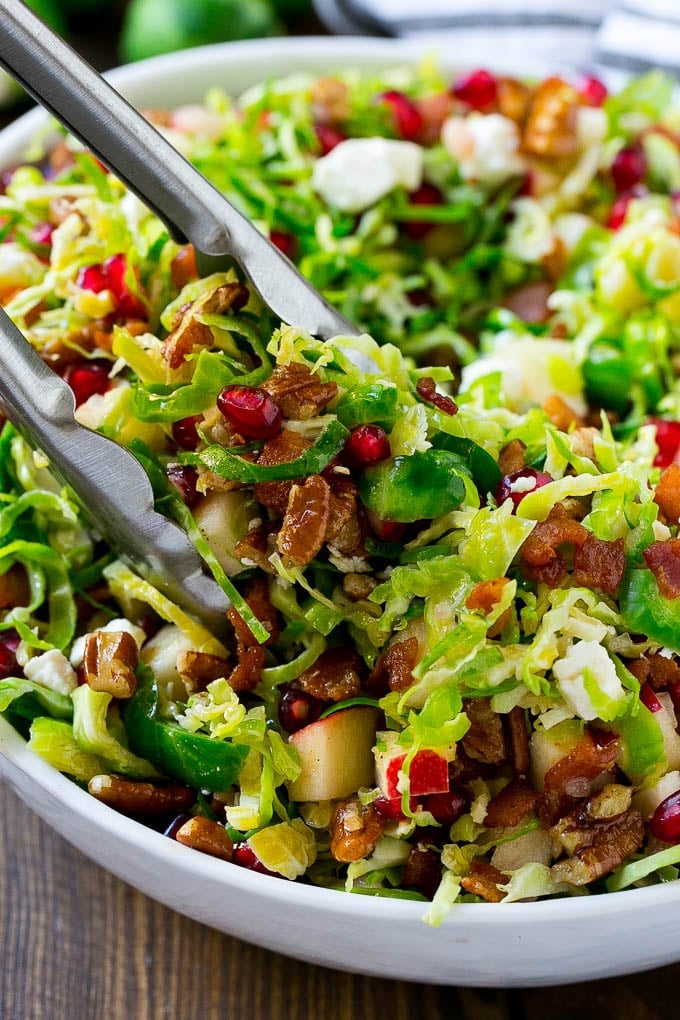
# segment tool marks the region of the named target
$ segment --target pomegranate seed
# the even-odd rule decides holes
[[[601,107],[608,95],[608,89],[601,80],[593,76],[585,76],[576,84],[576,89],[579,94],[587,105],[593,107]]]
[[[372,529],[379,540],[387,542],[395,542],[400,540],[406,532],[407,526],[403,523],[386,520],[380,517],[372,511],[367,510],[367,516]]]
[[[403,139],[413,141],[417,139],[423,129],[424,124],[423,119],[419,111],[412,101],[404,94],[394,89],[381,94],[380,100],[390,106],[394,119],[397,132]]]
[[[629,191],[641,182],[647,173],[647,160],[644,150],[640,144],[635,144],[620,151],[615,158],[611,168],[611,174],[616,191],[621,194]]]
[[[433,302],[432,293],[427,288],[417,288],[406,293],[410,303],[415,307],[432,306]]]
[[[663,842],[674,843],[680,842],[680,790],[677,790],[658,805],[650,820],[650,829],[655,838]]]
[[[297,248],[297,239],[293,236],[284,232],[275,230],[271,230],[269,236],[273,244],[285,255],[290,259],[294,258]]]
[[[484,69],[479,69],[457,80],[453,85],[452,92],[455,97],[472,109],[481,111],[491,106],[497,100],[497,82],[494,76]]]
[[[281,427],[281,410],[271,396],[263,389],[248,386],[237,385],[224,387],[217,398],[217,407],[229,422],[236,427],[243,436],[250,439],[267,439],[279,434]]]
[[[89,362],[72,366],[68,371],[65,377],[74,394],[77,407],[96,394],[105,394],[110,388],[109,372],[111,367],[108,362],[94,360]]]
[[[80,288],[98,293],[109,289],[114,301],[116,315],[123,318],[147,318],[147,311],[142,301],[130,291],[125,278],[127,273],[127,260],[124,252],[108,257],[102,264],[94,264],[80,269],[76,282]]]
[[[433,378],[429,377],[424,377],[419,379],[416,385],[416,391],[422,399],[432,404],[439,410],[446,414],[453,416],[458,413],[458,407],[453,399],[443,394],[437,392],[435,383]]]
[[[278,711],[278,717],[281,724],[288,733],[293,733],[314,722],[319,718],[322,708],[321,700],[304,691],[288,687],[283,693],[280,700]]]
[[[314,128],[320,147],[322,156],[324,156],[331,152],[337,145],[346,140],[347,136],[338,129],[328,125],[317,123]]]
[[[651,713],[656,713],[662,710],[663,706],[657,697],[654,691],[648,683],[644,683],[640,689],[640,700]]]
[[[426,182],[408,196],[411,204],[429,206],[441,205],[444,196],[441,191],[433,185]],[[424,221],[406,221],[403,225],[405,230],[408,235],[417,240],[423,237],[432,230],[435,224]]]
[[[271,871],[264,866],[246,841],[234,843],[233,850],[232,862],[237,865],[256,872],[276,877],[281,877],[276,873]]]
[[[343,454],[351,466],[358,468],[366,467],[390,457],[391,451],[388,436],[380,426],[369,424],[364,424],[353,429],[345,443]]]
[[[199,495],[197,489],[197,472],[195,468],[189,465],[169,464],[166,471],[169,482],[174,486],[184,502],[190,509],[194,507],[198,501]]]
[[[402,810],[402,802],[401,797],[393,798],[389,798],[381,796],[372,802],[376,810],[384,820],[398,820],[404,818],[405,816]],[[415,812],[417,805],[417,798],[409,797],[409,807],[412,812]]]
[[[496,496],[499,506],[509,497],[512,501],[514,509],[518,507],[522,500],[529,492],[533,492],[554,480],[550,475],[530,467],[526,467],[503,477],[497,488]],[[527,480],[525,484],[516,485],[523,480]]]
[[[467,809],[469,798],[463,793],[453,789],[445,793],[431,794],[422,799],[422,807],[431,813],[437,822],[443,825],[452,825]]]
[[[680,712],[680,681],[676,681],[669,684],[667,691],[671,698],[676,713]]]
[[[197,431],[197,425],[202,419],[203,415],[194,415],[179,420],[173,423],[172,428],[172,437],[177,446],[185,450],[195,450],[200,438]]]
[[[648,424],[656,425],[656,442],[658,451],[653,463],[655,467],[666,468],[676,460],[680,446],[680,422],[661,419],[649,419]]]
[[[100,293],[108,288],[108,280],[102,264],[94,264],[80,269],[76,281],[77,286],[82,289],[90,291],[94,293]]]
[[[7,638],[0,640],[0,680],[4,680],[8,677],[13,676],[23,676],[23,672],[18,665],[16,657],[16,650],[18,643],[13,647],[11,643]]]
[[[52,237],[55,227],[47,222],[41,222],[34,225],[30,232],[29,236],[32,243],[36,245],[45,246],[51,245]]]

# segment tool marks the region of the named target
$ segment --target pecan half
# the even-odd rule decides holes
[[[88,784],[88,792],[97,799],[126,814],[159,815],[184,812],[195,802],[196,794],[188,787],[179,783],[154,783],[135,781],[118,776],[105,774],[92,777]]]
[[[552,77],[543,81],[535,93],[530,106],[522,141],[523,151],[539,157],[553,158],[572,157],[578,152],[577,112],[580,105],[580,97],[572,86],[560,78]]]
[[[362,535],[357,510],[357,487],[352,481],[341,476],[334,476],[330,484],[329,518],[326,533],[325,540],[344,555],[351,555],[358,550],[362,542]]]
[[[294,682],[295,687],[323,701],[337,702],[359,695],[361,684],[359,674],[360,659],[355,650],[349,647],[330,649],[323,652],[312,666],[301,674]]]
[[[330,487],[321,475],[311,475],[300,485],[294,484],[291,490],[282,526],[277,538],[277,547],[283,557],[298,567],[304,567],[318,554],[324,542],[330,514]]]
[[[333,857],[340,862],[350,862],[362,859],[373,851],[384,829],[384,821],[372,804],[362,805],[358,798],[338,803],[333,813],[329,827],[331,838],[330,850]]]
[[[205,690],[208,684],[215,680],[227,677],[231,670],[228,660],[218,656],[193,650],[184,650],[179,653],[177,659],[177,670],[183,682],[187,693],[191,694]]]
[[[496,764],[507,760],[507,750],[501,717],[491,708],[491,701],[490,697],[467,699],[464,703],[465,711],[470,722],[470,728],[462,739],[463,746],[468,756],[487,764]]]
[[[468,875],[461,880],[461,886],[468,892],[478,896],[488,902],[499,902],[505,897],[506,893],[499,889],[498,885],[508,883],[509,877],[492,865],[476,860],[472,862]]]
[[[281,409],[283,416],[290,419],[307,420],[318,415],[337,394],[337,385],[334,381],[325,383],[305,365],[300,363],[291,363],[284,366],[277,366],[270,377],[262,383],[262,387],[272,396]]]
[[[572,856],[553,865],[550,872],[556,882],[564,881],[579,886],[593,882],[614,870],[627,858],[640,848],[644,840],[644,823],[640,812],[632,810],[610,822],[595,827],[590,843],[580,849]]]
[[[195,816],[183,824],[175,834],[175,839],[181,844],[226,861],[231,861],[233,852],[233,843],[223,826],[208,818],[201,816]]]
[[[179,311],[172,330],[162,345],[162,356],[171,369],[178,369],[187,356],[197,347],[214,345],[212,329],[199,321],[201,316],[211,314],[223,314],[231,308],[238,310],[246,304],[249,298],[249,292],[241,283],[226,283],[200,297]]]
[[[287,463],[300,457],[311,445],[310,441],[298,433],[288,429],[283,429],[278,435],[265,442],[257,462],[261,466],[271,466]],[[289,480],[256,483],[253,488],[253,494],[255,499],[264,506],[281,516],[285,514],[293,482]]]
[[[85,681],[93,690],[108,693],[118,698],[125,699],[132,697],[136,690],[137,684],[135,673],[139,660],[138,647],[133,637],[125,631],[118,632],[96,631],[86,637],[83,661],[83,672]]]

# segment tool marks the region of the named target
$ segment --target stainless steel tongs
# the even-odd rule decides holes
[[[0,0],[0,65],[91,150],[164,222],[175,241],[193,243],[202,274],[223,266],[225,256],[234,256],[267,306],[284,322],[301,326],[318,337],[357,333],[355,327],[335,311],[278,250],[152,126],[68,45],[44,25],[20,0]],[[4,312],[0,317],[0,399],[12,421],[48,456],[56,472],[73,489],[96,526],[121,556],[212,629],[223,629],[229,602],[219,586],[202,571],[201,560],[183,530],[154,511],[151,487],[145,472],[131,454],[110,440],[79,425],[74,419],[74,402],[69,387],[44,364]]]

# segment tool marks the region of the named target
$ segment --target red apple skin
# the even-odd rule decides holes
[[[321,801],[343,799],[355,793],[359,788],[372,786],[374,778],[373,750],[378,720],[378,711],[370,706],[356,706],[337,712],[304,727],[291,735],[288,741],[298,752],[302,769],[299,777],[288,784],[289,796],[296,801]]]
[[[432,749],[422,749],[416,753],[409,767],[410,795],[416,797],[432,794],[449,792],[449,785],[448,760],[440,753]],[[401,796],[398,787],[399,777],[406,755],[402,754],[395,757],[390,760],[385,771],[386,789],[383,793],[390,799]]]

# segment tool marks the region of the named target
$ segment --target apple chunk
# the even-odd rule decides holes
[[[373,782],[373,752],[378,714],[375,709],[365,706],[356,706],[332,714],[297,731],[290,736],[290,743],[298,752],[302,769],[298,778],[287,785],[291,799],[295,801],[324,801],[347,797],[363,786],[370,786]]]
[[[423,748],[416,752],[409,767],[410,794],[415,797],[448,792],[449,786],[448,764],[455,756],[455,747]],[[380,742],[387,745],[386,750],[375,749],[375,761],[376,781],[383,795],[390,800],[400,797],[399,781],[407,751],[397,743],[398,733],[388,731],[379,733]]]

